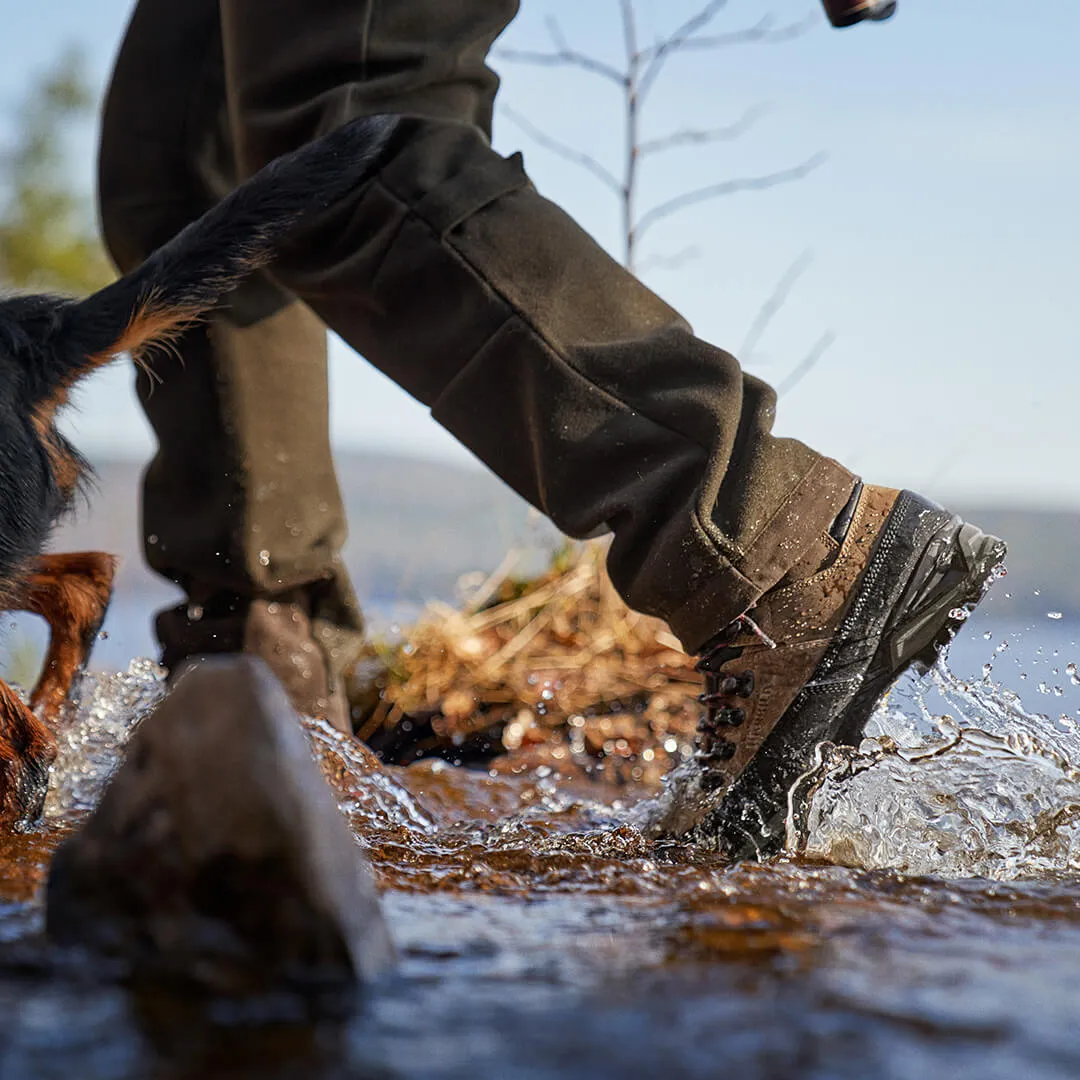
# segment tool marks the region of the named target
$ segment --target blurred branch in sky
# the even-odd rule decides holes
[[[77,190],[67,156],[67,139],[73,126],[91,115],[95,103],[80,50],[70,48],[29,89],[14,118],[14,133],[9,145],[0,147],[0,285],[9,288],[45,289],[76,293],[92,292],[114,276],[97,235],[89,197]]]
[[[654,268],[677,269],[700,254],[695,245],[673,255],[654,254],[643,260],[639,255],[642,238],[659,223],[689,209],[736,193],[763,190],[803,179],[826,161],[820,152],[797,164],[765,174],[725,179],[684,190],[643,209],[639,208],[639,186],[642,162],[674,150],[736,140],[751,130],[766,110],[757,106],[723,127],[677,127],[655,138],[642,138],[642,109],[666,65],[680,53],[718,51],[735,46],[785,42],[804,35],[820,18],[816,16],[778,26],[767,15],[748,27],[717,33],[712,27],[729,0],[710,0],[672,31],[649,45],[640,44],[637,0],[618,0],[623,42],[623,59],[618,67],[570,45],[556,18],[547,19],[551,47],[547,50],[500,49],[494,55],[508,61],[553,68],[573,67],[613,84],[620,90],[623,115],[622,167],[616,172],[593,155],[550,134],[520,112],[504,105],[501,112],[538,145],[595,176],[620,202],[622,217],[623,264],[637,275]],[[753,321],[743,356],[747,361],[809,263],[805,254],[788,269]],[[778,386],[779,394],[792,388],[814,368],[832,343],[833,334],[824,335]]]
[[[735,140],[750,130],[763,114],[763,108],[750,109],[729,125],[711,128],[681,127],[649,140],[641,138],[642,109],[667,63],[680,52],[719,51],[732,46],[787,41],[804,34],[813,23],[810,19],[776,27],[768,15],[749,27],[722,33],[708,31],[729,0],[711,0],[667,35],[649,45],[639,44],[639,19],[635,0],[619,0],[624,59],[618,68],[570,45],[555,17],[547,19],[551,48],[545,51],[500,49],[494,55],[509,61],[549,67],[574,67],[611,82],[621,90],[623,117],[623,164],[617,175],[592,154],[569,145],[546,132],[517,111],[504,106],[502,112],[537,144],[593,174],[620,200],[622,215],[623,262],[629,270],[640,272],[639,246],[644,234],[661,221],[692,206],[743,191],[759,190],[801,179],[822,164],[825,155],[817,154],[791,167],[763,175],[726,179],[681,192],[644,210],[638,210],[640,169],[643,160],[680,148]],[[666,264],[669,260],[653,258],[653,265]]]

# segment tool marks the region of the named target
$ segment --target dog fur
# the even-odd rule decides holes
[[[145,367],[153,350],[172,344],[184,330],[222,300],[249,273],[271,262],[279,246],[301,220],[319,212],[370,177],[396,125],[391,117],[372,117],[355,120],[270,164],[148,258],[140,267],[84,300],[48,295],[16,295],[0,299],[0,610],[28,610],[47,620],[51,645],[28,708],[12,689],[0,681],[0,825],[23,826],[39,818],[57,745],[53,729],[74,680],[85,665],[109,603],[116,560],[106,553],[42,554],[54,525],[70,509],[89,472],[87,463],[54,426],[74,384],[123,353]]]

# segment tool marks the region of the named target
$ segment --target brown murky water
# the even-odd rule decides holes
[[[85,959],[53,953],[41,940],[38,892],[53,846],[93,803],[128,728],[160,692],[148,666],[98,683],[69,735],[43,831],[0,841],[0,1071],[5,1080],[50,1077],[535,1077],[1074,1077],[1080,1075],[1080,869],[1072,822],[1080,805],[1076,730],[1028,715],[990,682],[970,686],[939,672],[932,699],[914,684],[898,692],[859,754],[823,754],[805,856],[768,865],[730,865],[683,845],[651,845],[636,828],[653,793],[545,774],[495,775],[430,763],[385,770],[323,726],[308,726],[317,758],[374,865],[401,958],[400,968],[357,1002],[301,1016],[294,1001],[264,1001],[243,1009],[121,989]]]

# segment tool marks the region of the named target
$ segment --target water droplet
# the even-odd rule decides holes
[[[1056,611],[1047,612],[1047,618],[1054,620],[1061,620],[1063,617],[1063,613]]]
[[[1045,681],[1040,681],[1037,688],[1040,694],[1048,695],[1051,691]]]
[[[983,635],[984,640],[988,641],[992,639],[992,631],[986,631]]]
[[[1064,693],[1063,689],[1059,686],[1054,685],[1053,690],[1053,695],[1059,697],[1063,697]]]
[[[1035,589],[1033,595],[1037,597],[1041,595],[1041,590]]]
[[[258,555],[259,564],[265,567],[270,565],[270,552],[263,548]]]
[[[982,675],[984,679],[988,679],[991,674],[993,670],[993,665],[990,663],[985,663],[982,668]]]
[[[147,543],[150,545],[157,545],[159,541],[158,535],[154,534],[150,534],[147,538]]]
[[[664,748],[667,753],[671,754],[675,753],[678,747],[677,739],[673,738],[667,738],[664,743]]]
[[[950,610],[949,614],[949,618],[958,621],[963,621],[968,618],[970,613],[965,608],[957,607]]]
[[[197,622],[201,620],[204,614],[204,609],[201,605],[190,603],[187,608],[187,616],[190,622]]]

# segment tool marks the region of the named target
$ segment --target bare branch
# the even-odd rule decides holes
[[[660,204],[647,212],[638,220],[635,230],[637,239],[658,222],[684,209],[702,202],[746,191],[761,190],[802,179],[821,165],[826,159],[826,155],[820,152],[798,166],[757,177],[736,178],[691,191]]]
[[[624,73],[602,61],[570,47],[555,19],[550,17],[546,22],[556,50],[552,52],[542,52],[530,50],[500,49],[494,51],[493,56],[511,61],[549,67],[564,66],[577,67],[590,73],[604,78],[621,87],[626,86],[626,77]]]
[[[732,46],[757,43],[781,43],[801,37],[816,24],[816,19],[811,17],[774,29],[772,17],[766,15],[754,25],[737,31],[707,36],[683,35],[678,31],[654,47],[641,80],[640,94],[643,98],[650,91],[667,59],[676,51],[715,51]]]
[[[647,259],[636,268],[636,272],[639,277],[650,270],[663,270],[674,271],[680,269],[689,262],[700,257],[703,253],[698,246],[690,246],[672,255],[654,255]]]
[[[795,285],[812,263],[813,257],[811,251],[805,251],[798,256],[781,277],[771,294],[762,305],[749,329],[738,354],[744,363],[749,359],[775,317],[785,304]]]
[[[508,106],[502,104],[501,112],[539,145],[563,158],[587,170],[618,195],[623,196],[623,184],[593,156],[578,150],[548,135],[534,125],[526,118]]]
[[[639,58],[645,67],[640,84],[640,97],[646,96],[659,73],[668,55],[679,48],[693,35],[706,27],[727,4],[727,0],[711,0],[705,6],[687,20],[670,35],[649,49],[643,51]]]
[[[835,341],[835,334],[831,331],[827,331],[818,341],[803,360],[793,369],[789,375],[776,386],[776,395],[781,396],[789,391],[796,385],[815,367]]]
[[[621,0],[621,7],[625,47],[628,67],[632,68],[636,66],[639,56],[637,45],[636,22],[633,4],[633,0]]]
[[[765,107],[757,107],[746,111],[740,119],[729,125],[713,129],[683,129],[659,138],[642,142],[639,147],[639,155],[644,156],[684,146],[705,144],[736,139],[750,129],[766,112]]]
[[[771,29],[771,20],[764,19],[753,27],[724,34],[689,39],[679,47],[691,51],[715,50],[734,45],[757,43],[780,43],[794,40],[804,35],[817,24],[817,17],[809,17],[775,29]]]

